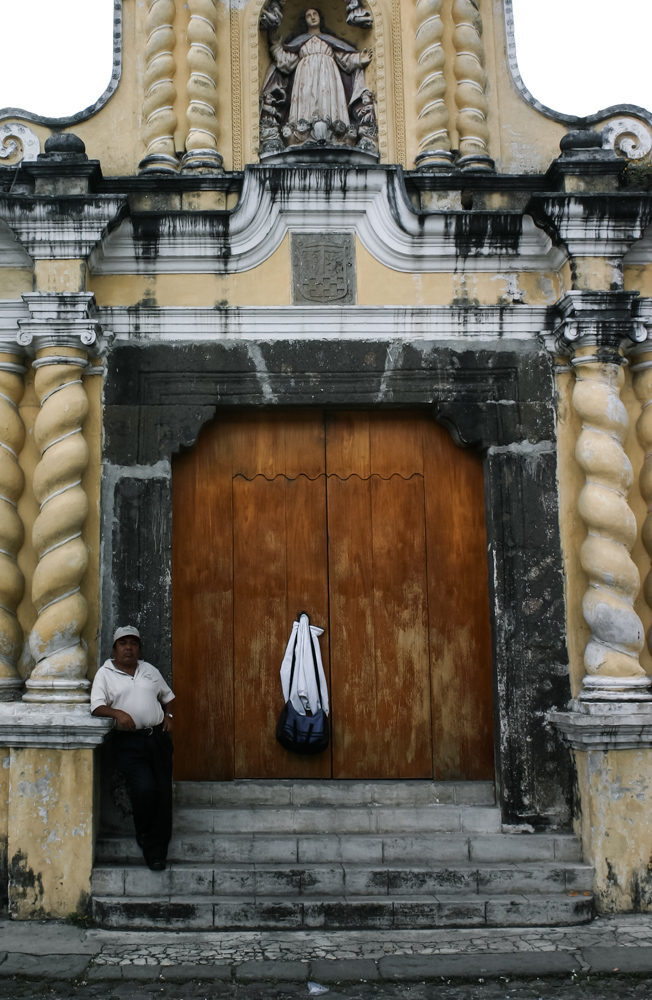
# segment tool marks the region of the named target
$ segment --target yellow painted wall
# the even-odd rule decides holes
[[[606,914],[629,911],[652,912],[652,880],[650,876],[650,859],[652,855],[652,750],[632,750],[575,752],[579,796],[582,809],[582,822],[578,829],[583,841],[584,859],[596,867],[595,899],[598,910]]]
[[[8,865],[9,869],[9,912],[14,919],[65,918],[73,914],[84,914],[88,910],[93,853],[94,751],[89,749],[63,750],[20,748],[12,751],[9,773]]]

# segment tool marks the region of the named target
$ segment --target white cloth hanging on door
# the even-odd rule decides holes
[[[292,630],[283,659],[280,674],[285,702],[290,701],[297,712],[304,716],[309,709],[313,714],[321,708],[328,716],[329,706],[327,685],[322,662],[319,641],[319,636],[323,634],[324,629],[309,625],[309,616],[303,613],[298,621],[293,622]],[[314,663],[310,646],[311,642],[315,653],[321,691],[321,702],[315,675]],[[296,644],[295,667],[291,691],[290,686],[293,652]]]

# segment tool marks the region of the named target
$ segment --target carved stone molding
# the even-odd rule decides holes
[[[68,750],[91,748],[101,745],[114,726],[114,720],[91,717],[87,706],[53,706],[30,705],[23,702],[15,702],[11,704],[0,704],[0,746],[14,748],[29,747]]]
[[[652,748],[652,706],[632,704],[625,712],[611,713],[607,712],[586,714],[578,712],[567,712],[554,711],[548,714],[548,720],[572,749],[583,751],[605,751],[647,749]]]
[[[246,169],[240,202],[234,212],[193,213],[192,218],[174,214],[134,212],[108,233],[90,257],[89,265],[93,273],[231,273],[256,267],[278,248],[287,232],[318,232],[341,231],[343,216],[374,259],[395,270],[408,272],[449,271],[555,271],[566,259],[565,251],[553,248],[550,238],[526,215],[514,212],[416,212],[408,198],[401,174],[396,169],[295,168],[295,186],[286,191],[275,168],[251,166]]]

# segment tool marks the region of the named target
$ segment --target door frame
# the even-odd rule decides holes
[[[217,416],[221,407],[307,406],[372,409],[376,407],[425,408],[450,430],[459,446],[477,447],[483,452],[493,672],[496,780],[505,823],[530,823],[536,828],[569,822],[572,794],[572,764],[559,736],[546,725],[547,711],[565,706],[569,699],[561,545],[559,536],[553,382],[550,359],[538,344],[500,345],[496,350],[459,348],[424,342],[392,353],[383,341],[317,341],[260,343],[260,362],[253,368],[249,346],[243,341],[214,341],[201,343],[118,343],[108,352],[105,388],[105,440],[102,500],[102,651],[108,650],[115,623],[136,618],[146,638],[147,655],[171,680],[171,455],[192,447],[203,424]]]

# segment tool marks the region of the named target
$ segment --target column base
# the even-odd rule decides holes
[[[610,710],[608,706],[620,703],[652,703],[652,694],[649,690],[652,686],[652,678],[647,676],[618,678],[614,677],[605,677],[598,675],[586,675],[583,681],[583,687],[577,699],[578,711],[585,711],[584,706],[588,706],[594,703],[602,706],[606,712]]]
[[[139,170],[141,173],[148,172],[178,173],[180,168],[179,160],[175,157],[167,154],[158,153],[160,154],[151,154],[145,157],[139,164]]]
[[[474,154],[470,154],[464,156],[457,160],[456,166],[463,170],[479,170],[495,172],[495,164],[492,158],[487,155]]]
[[[34,703],[70,705],[83,704],[90,702],[90,691],[91,683],[87,680],[75,680],[52,678],[44,678],[35,680],[28,679],[25,683],[26,690],[22,697],[23,702]]]
[[[181,168],[182,173],[214,174],[223,172],[223,158],[216,150],[209,148],[197,149],[186,152],[182,159]]]
[[[421,171],[436,170],[450,171],[456,168],[455,159],[455,154],[449,151],[437,149],[428,149],[418,154],[415,158],[415,168]]]
[[[0,678],[0,702],[11,702],[21,700],[24,681],[19,677],[14,678]]]

